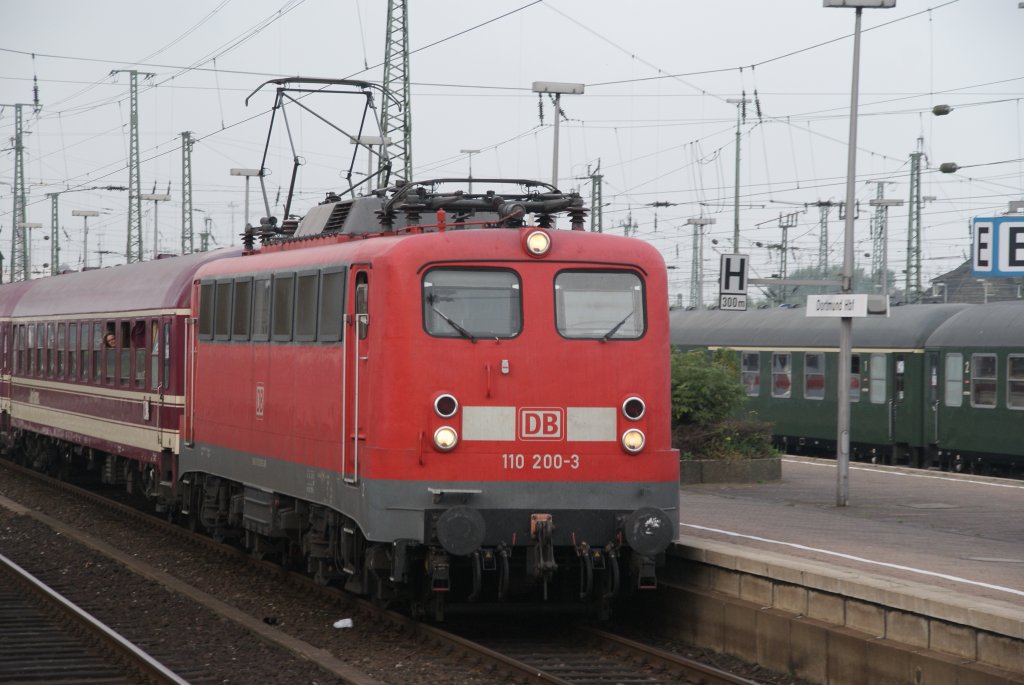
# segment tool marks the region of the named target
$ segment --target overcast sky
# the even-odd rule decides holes
[[[609,0],[409,0],[414,178],[466,176],[471,148],[473,176],[551,179],[553,105],[530,91],[533,81],[583,82],[586,94],[564,96],[558,185],[590,196],[588,173],[599,165],[604,178],[604,231],[622,234],[626,223],[663,251],[674,293],[689,302],[692,230],[686,219],[707,216],[705,299],[714,299],[719,252],[732,252],[737,109],[727,98],[751,98],[741,125],[740,252],[750,254],[755,276],[769,276],[778,268],[779,216],[799,212],[790,231],[790,269],[817,265],[820,217],[817,201],[844,201],[853,42],[854,10],[822,8],[820,0],[613,1]],[[25,167],[29,193],[28,221],[44,224],[33,233],[33,266],[49,261],[49,191],[128,183],[128,75],[109,72],[129,68],[155,75],[140,79],[139,116],[142,192],[170,190],[173,199],[158,207],[160,251],[180,250],[181,131],[193,131],[193,201],[197,234],[209,217],[215,245],[235,244],[243,225],[244,184],[229,168],[259,166],[273,97],[269,88],[244,106],[245,97],[267,79],[293,75],[381,80],[387,3],[381,0],[185,0],[175,3],[0,0],[0,104],[33,103],[33,78],[38,78],[40,112],[26,108]],[[858,265],[870,266],[869,201],[883,180],[885,197],[908,199],[910,155],[922,141],[922,195],[936,197],[923,208],[923,281],[956,267],[969,253],[969,219],[1003,213],[1009,201],[1023,199],[1024,12],[1015,0],[897,0],[897,8],[864,11],[856,194],[863,206],[856,227]],[[127,193],[82,191],[60,195],[61,262],[78,269],[82,263],[82,220],[72,209],[101,211],[90,223],[90,265],[123,263],[126,239]],[[343,190],[353,146],[310,116],[291,119],[303,166],[292,211],[302,214],[329,190]],[[14,110],[6,106],[0,116],[0,252],[11,252]],[[292,160],[286,137],[271,140],[267,180],[273,212],[279,216]],[[907,240],[907,208],[890,210],[889,266],[902,284]],[[326,101],[319,108],[347,132],[358,129],[358,108]],[[829,226],[830,261],[842,262],[842,224],[834,211]],[[153,203],[144,203],[143,241],[148,259],[153,243]],[[939,174],[943,161],[961,165],[957,174]],[[930,114],[937,103],[954,107],[947,117]],[[254,191],[252,219],[264,214]],[[366,157],[358,157],[354,171],[366,169]]]

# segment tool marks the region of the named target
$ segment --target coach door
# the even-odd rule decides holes
[[[365,429],[366,421],[365,409],[368,390],[368,365],[369,361],[368,342],[369,318],[368,314],[369,294],[368,270],[361,267],[354,267],[350,270],[351,278],[349,292],[351,293],[349,311],[353,312],[350,320],[352,327],[345,334],[345,419],[343,428],[345,444],[342,469],[345,481],[354,485],[359,479],[359,464],[366,437]]]

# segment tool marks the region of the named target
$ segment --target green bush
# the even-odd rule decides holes
[[[680,450],[682,459],[746,459],[773,456],[777,453],[771,443],[773,424],[755,420],[734,418],[747,396],[739,379],[738,355],[734,350],[723,349],[710,353],[706,350],[700,349],[687,352],[673,352],[672,364],[673,446]]]
[[[731,350],[718,350],[711,354],[704,350],[694,350],[687,352],[673,352],[672,363],[672,394],[673,418],[677,423],[686,424],[707,425],[724,419],[741,407],[747,397],[739,380],[737,353]]]

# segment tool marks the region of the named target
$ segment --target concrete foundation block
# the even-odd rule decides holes
[[[827,665],[828,631],[833,627],[823,622],[805,618],[796,618],[790,623],[790,655],[788,672],[794,675],[816,683],[827,683]]]
[[[724,652],[751,663],[757,663],[757,641],[756,637],[757,615],[761,608],[753,603],[733,599],[729,601],[724,609],[723,618],[723,632]]]
[[[771,609],[764,609],[756,613],[757,621],[756,625],[757,641],[757,663],[769,669],[784,673],[788,672],[789,668],[790,640],[790,625],[792,621],[792,615]]]
[[[772,607],[776,609],[789,612],[793,614],[802,616],[807,615],[808,605],[808,592],[805,588],[793,585],[778,583],[773,586],[773,596]]]
[[[828,685],[875,685],[868,680],[865,664],[867,645],[864,634],[846,628],[836,627],[829,632],[827,652]]]
[[[910,649],[882,639],[872,639],[865,642],[866,661],[864,667],[867,672],[867,682],[873,685],[904,685],[915,682],[913,676],[916,669],[916,659],[920,657]]]
[[[749,601],[754,602],[764,607],[770,607],[772,602],[772,582],[766,579],[754,576],[745,575],[740,577],[739,592],[740,598]]]
[[[885,615],[885,638],[915,648],[927,648],[929,641],[929,631],[928,620],[924,617],[900,611],[887,611]]]
[[[929,649],[971,660],[977,660],[977,643],[975,638],[976,634],[973,630],[963,626],[932,620],[929,626],[930,634]]]
[[[724,628],[725,622],[724,613],[727,602],[723,597],[710,594],[693,595],[693,602],[696,613],[696,625],[694,629],[694,643],[721,652],[724,648]]]
[[[981,663],[1024,675],[1024,643],[1018,640],[983,632],[978,632],[977,637],[977,659]]]
[[[885,635],[885,610],[879,606],[853,600],[846,600],[846,626],[851,629],[858,630],[874,637],[881,637]]]
[[[806,614],[809,618],[819,620],[834,625],[845,625],[845,603],[842,597],[836,595],[808,590],[808,606]]]
[[[728,569],[712,568],[709,577],[710,584],[709,585],[710,589],[734,597],[740,597],[740,582],[741,574]]]

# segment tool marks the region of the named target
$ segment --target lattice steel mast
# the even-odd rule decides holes
[[[380,132],[385,138],[387,154],[382,154],[379,161],[379,181],[382,185],[388,182],[389,172],[398,179],[410,180],[412,176],[412,131],[408,31],[408,12],[406,0],[389,0],[383,85],[385,93],[382,99],[380,114]]]
[[[908,234],[905,290],[905,302],[910,303],[915,303],[919,301],[922,292],[921,281],[921,211],[922,207],[921,182],[921,160],[924,156],[923,147],[923,138],[919,137],[917,141],[918,149],[910,155],[911,166],[910,173],[910,190],[908,206]]]
[[[190,131],[181,132],[182,140],[182,219],[181,250],[182,256],[194,252],[193,225],[192,192],[191,155],[193,142]]]
[[[140,160],[138,122],[138,77],[140,72],[136,70],[112,70],[111,75],[124,72],[130,75],[130,101],[129,182],[129,198],[127,232],[126,259],[128,263],[143,261]],[[145,78],[154,77],[154,73],[142,72]]]

